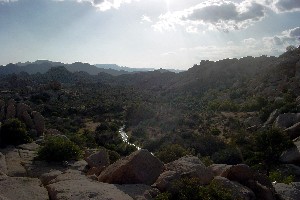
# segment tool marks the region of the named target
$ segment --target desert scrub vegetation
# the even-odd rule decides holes
[[[52,136],[47,138],[44,146],[39,149],[38,154],[38,159],[49,161],[60,161],[71,160],[75,160],[79,159],[81,155],[81,151],[78,145],[77,145],[66,137],[67,136]]]
[[[13,118],[6,121],[5,121],[1,127],[0,134],[0,144],[1,146],[12,145],[17,145],[30,142],[32,139],[28,133],[26,129],[26,125],[19,120],[15,118]]]

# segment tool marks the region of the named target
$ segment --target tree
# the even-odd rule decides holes
[[[289,137],[283,132],[277,129],[272,129],[257,133],[254,140],[254,151],[255,159],[257,160],[258,164],[261,164],[264,170],[266,170],[267,175],[269,175],[270,170],[271,172],[272,167],[278,163],[280,155],[282,154],[282,152],[293,146],[293,144]]]

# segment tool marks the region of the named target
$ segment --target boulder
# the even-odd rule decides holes
[[[267,120],[264,124],[264,126],[267,126],[273,124],[273,123],[276,119],[280,113],[281,112],[277,109],[273,111],[269,116]]]
[[[232,165],[222,164],[213,164],[208,167],[213,172],[214,176],[220,176],[225,170],[229,169]]]
[[[290,127],[284,130],[290,137],[292,139],[294,139],[300,136],[300,122],[297,123]]]
[[[16,112],[15,101],[12,99],[10,99],[7,103],[6,119],[15,118],[16,116]]]
[[[278,195],[281,199],[288,200],[298,200],[300,196],[300,191],[299,182],[298,184],[296,183],[287,184],[281,183],[277,183],[273,185]]]
[[[300,163],[300,138],[298,138],[294,140],[294,142],[295,146],[287,150],[282,153],[279,160],[284,163],[292,163],[290,164],[296,163]]]
[[[39,179],[34,178],[22,177],[3,177],[5,178],[0,178],[0,196],[4,197],[4,199],[16,200],[20,199],[25,200],[48,200],[49,198],[47,190],[43,187],[40,185],[42,185]]]
[[[22,144],[16,147],[19,149],[27,150],[32,151],[37,151],[39,149],[40,145],[39,145],[34,142],[30,142],[32,143]]]
[[[58,170],[53,170],[47,173],[42,174],[39,179],[40,179],[43,185],[48,185],[50,182],[51,181],[57,177],[58,176],[62,174],[64,172],[62,172]]]
[[[158,190],[162,192],[169,191],[171,188],[173,180],[174,181],[179,179],[180,177],[180,173],[175,171],[166,171],[161,174],[160,175],[156,181],[153,185],[153,187],[157,188]]]
[[[230,180],[232,181],[236,181],[240,183],[244,183],[250,179],[254,176],[254,171],[248,166],[244,164],[237,164],[239,165],[234,165],[228,168],[221,173],[220,176],[225,177]]]
[[[96,175],[97,177],[102,173],[100,172],[104,171],[105,167],[93,167],[89,169],[86,174],[87,176]]]
[[[213,184],[220,188],[228,190],[228,192],[232,195],[233,199],[244,200],[252,200],[256,199],[255,194],[248,188],[244,186],[237,182],[231,181],[223,177],[217,176],[212,180],[212,184]]]
[[[131,184],[129,185],[116,185],[117,188],[127,194],[131,197],[136,200],[153,200],[155,196],[156,196],[160,193],[159,192],[158,190],[151,187],[151,186],[139,184]]]
[[[179,173],[181,177],[191,177],[199,178],[200,183],[204,185],[210,183],[213,178],[213,174],[212,170],[206,167],[201,161],[198,157],[192,156],[186,156],[174,161],[167,164],[166,165],[166,169],[170,171],[174,171]]]
[[[255,127],[253,126],[257,127],[261,126],[262,122],[260,118],[258,117],[251,117],[247,118],[244,122],[245,126],[248,127]]]
[[[44,118],[39,112],[33,111],[31,114],[33,118],[34,126],[38,134],[38,136],[43,135],[43,134],[45,130],[45,122]]]
[[[248,187],[254,192],[257,199],[270,200],[277,200],[273,186],[272,187],[268,187],[262,184],[257,181],[251,180],[249,180],[247,184]]]
[[[50,182],[53,182],[46,186],[51,200],[63,200],[67,199],[78,200],[86,199],[103,200],[132,200],[133,198],[123,192],[114,185],[91,180],[86,176],[74,171],[68,171],[58,176]]]
[[[88,163],[84,160],[80,160],[78,161],[71,161],[69,162],[69,166],[67,166],[71,169],[77,170],[82,172],[86,172],[87,171],[87,167]]]
[[[99,175],[98,180],[102,182],[121,184],[144,184],[149,185],[153,184],[162,172],[164,168],[163,163],[159,159],[152,155],[149,151],[143,149],[137,151],[126,157],[117,161],[108,167]]]
[[[4,173],[2,174],[7,174],[8,173],[7,168],[5,157],[0,151],[0,172]]]
[[[293,125],[298,122],[300,122],[300,113],[283,113],[285,114],[280,114],[276,119],[274,123],[274,126],[277,128],[285,129],[292,126]]]
[[[22,159],[20,156],[18,149],[10,148],[9,148],[1,150],[5,153],[4,154],[6,159],[7,171],[7,175],[15,177],[23,177],[27,175],[27,173],[25,169],[22,165]]]
[[[110,163],[109,156],[106,150],[102,149],[97,152],[93,154],[92,154],[86,158],[85,159],[85,160],[92,169],[94,167],[99,168],[104,167],[109,165]]]
[[[31,108],[27,105],[23,103],[19,103],[18,105],[17,103],[17,117],[25,123],[27,127],[32,128],[33,126],[33,120],[32,120],[30,115],[28,114],[31,113]]]

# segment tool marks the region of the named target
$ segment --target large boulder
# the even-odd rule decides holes
[[[294,139],[300,136],[300,122],[297,123],[290,127],[284,130],[290,137],[292,139]]]
[[[273,123],[276,119],[280,113],[281,112],[277,109],[273,111],[269,116],[267,120],[264,124],[266,126],[273,124]]]
[[[65,173],[57,175],[56,173],[52,174],[56,177],[53,180],[49,181],[46,187],[49,193],[50,199],[55,200],[63,200],[67,199],[78,200],[86,199],[103,200],[132,200],[133,198],[123,192],[114,185],[91,180],[88,177],[73,170],[67,170]]]
[[[162,172],[164,168],[163,163],[159,159],[152,155],[149,151],[143,149],[137,151],[126,157],[121,159],[109,166],[99,175],[98,180],[102,182],[121,184],[144,184],[149,185],[153,184],[158,177]]]
[[[213,172],[214,176],[220,176],[225,170],[229,169],[232,165],[222,164],[213,164],[208,167]]]
[[[294,140],[294,142],[295,146],[283,152],[280,157],[280,161],[284,163],[300,163],[300,137],[298,137],[298,138]]]
[[[30,114],[32,115],[35,128],[38,134],[38,136],[43,135],[43,134],[45,130],[45,121],[44,117],[38,112],[34,111]]]
[[[49,198],[47,190],[43,187],[40,185],[42,185],[39,179],[34,178],[22,177],[2,177],[4,178],[0,178],[0,196],[4,198],[5,199],[16,200],[20,199],[25,200],[48,200]]]
[[[300,113],[283,113],[285,114],[280,114],[276,119],[274,123],[274,126],[277,128],[285,129],[292,126],[293,125],[298,122],[300,122]]]
[[[85,160],[91,168],[95,167],[97,168],[101,168],[109,165],[110,163],[109,156],[106,150],[102,149],[97,152],[92,154],[86,158],[85,159]]]
[[[6,159],[7,171],[7,175],[15,177],[22,177],[27,176],[27,173],[25,169],[22,164],[23,161],[21,157],[20,156],[19,150],[14,148],[6,148],[8,149],[3,149],[2,151],[4,154]]]
[[[16,108],[17,113],[17,117],[25,123],[27,127],[32,128],[33,126],[33,119],[32,121],[30,114],[28,113],[31,113],[31,108],[27,105],[23,103],[19,103],[18,105],[17,103],[17,110]]]
[[[203,164],[199,158],[194,156],[186,156],[174,161],[167,164],[166,165],[166,169],[170,171],[174,171],[180,173],[181,177],[184,177],[199,178],[203,185],[210,183],[210,182],[213,178],[213,172]]]
[[[170,189],[171,189],[172,183],[178,179],[181,178],[198,178],[199,182],[199,184],[205,185],[210,183],[214,176],[213,171],[205,166],[198,157],[192,156],[186,156],[181,158],[170,163],[166,164],[166,171],[161,174],[153,185],[155,187],[161,191],[166,191]]]
[[[255,200],[256,198],[254,193],[249,188],[244,186],[237,182],[233,181],[231,181],[223,177],[217,176],[212,180],[212,184],[216,185],[216,186],[227,190],[232,195],[233,199],[244,200]]]
[[[255,194],[258,199],[273,200],[275,200],[275,191],[271,182],[268,178],[268,177],[262,174],[255,172],[248,166],[244,164],[237,164],[239,165],[234,165],[229,168],[228,168],[222,172],[221,176],[233,181],[239,182],[241,184],[251,189]]]
[[[281,199],[288,200],[299,200],[300,194],[300,184],[299,182],[295,182],[290,184],[278,183],[274,184],[274,187],[277,193]]]

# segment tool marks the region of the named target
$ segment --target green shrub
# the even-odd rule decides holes
[[[1,128],[0,137],[0,143],[2,146],[11,145],[17,145],[30,142],[32,140],[26,130],[26,127],[24,123],[23,124],[20,120],[13,118],[15,119],[10,119],[5,122],[4,123]]]
[[[214,162],[215,163],[222,164],[226,164],[233,165],[238,164],[242,162],[242,159],[240,154],[237,148],[231,147],[224,149],[217,152],[212,155],[212,159]]]
[[[177,180],[172,183],[170,191],[161,194],[155,199],[160,200],[232,200],[233,198],[229,191],[215,184],[211,183],[210,185],[206,186],[201,186],[201,182],[199,178],[182,178]]]
[[[38,152],[38,158],[43,160],[52,161],[59,161],[72,160],[76,160],[80,158],[81,152],[79,146],[74,143],[67,138],[62,136],[52,136],[46,140],[45,144]]]
[[[170,144],[172,145],[164,146],[155,154],[159,159],[165,163],[168,163],[178,159],[186,155],[190,154],[190,152],[183,147],[177,144]]]
[[[283,174],[279,171],[277,170],[273,170],[275,171],[271,171],[269,175],[269,179],[273,182],[275,182],[289,184],[293,182],[295,177],[293,175],[289,175],[287,176]]]

